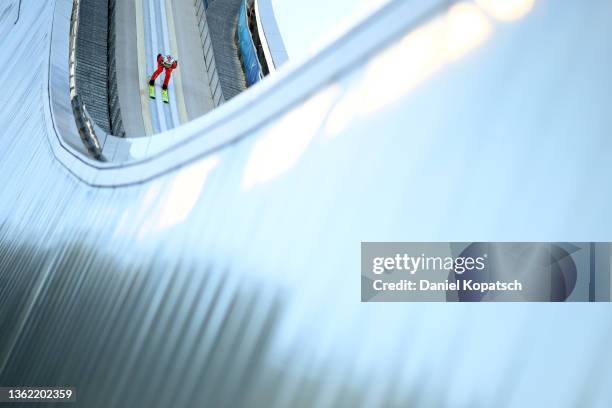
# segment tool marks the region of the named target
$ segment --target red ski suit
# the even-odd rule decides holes
[[[167,89],[171,76],[172,72],[177,66],[177,60],[174,61],[171,66],[167,66],[162,55],[158,53],[157,60],[158,66],[156,71],[153,74],[150,79],[149,84],[153,85],[156,79],[162,72],[165,68],[165,76],[163,84],[163,89]]]

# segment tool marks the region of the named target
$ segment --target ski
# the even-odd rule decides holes
[[[155,87],[153,85],[149,85],[149,96],[151,99],[155,99]]]
[[[162,99],[164,103],[169,103],[168,91],[169,90],[165,89],[163,90],[162,91]]]

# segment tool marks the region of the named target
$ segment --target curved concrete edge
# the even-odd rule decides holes
[[[449,4],[443,0],[430,0],[417,2],[393,1],[378,11],[353,30],[335,41],[304,62],[297,64],[291,63],[272,78],[262,82],[206,115],[171,131],[149,137],[126,139],[104,134],[104,155],[108,161],[101,162],[88,158],[79,138],[70,106],[68,82],[68,35],[72,0],[56,0],[49,47],[49,66],[43,94],[49,141],[55,156],[74,176],[83,182],[96,187],[118,187],[142,183],[181,167],[230,145],[251,134],[257,129],[278,120],[283,114],[316,92],[363,63],[416,23],[424,16]]]
[[[284,43],[277,24],[271,0],[255,0],[256,19],[259,36],[262,43],[263,49],[270,72],[275,71],[288,61],[288,55],[286,51]]]

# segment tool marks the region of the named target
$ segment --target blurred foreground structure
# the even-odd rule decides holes
[[[612,96],[611,2],[604,1],[393,1],[305,62],[290,64],[208,114],[156,135],[118,141],[104,163],[88,157],[79,139],[67,139],[76,126],[68,102],[68,42],[71,1],[23,2],[17,24],[18,1],[7,0],[0,7],[0,53],[14,56],[0,75],[0,82],[13,84],[2,96],[0,149],[0,384],[6,386],[75,386],[81,407],[151,406],[156,407],[443,406],[464,407],[515,406],[611,406],[611,310],[608,304],[360,304],[359,250],[361,241],[612,241],[610,229]]]

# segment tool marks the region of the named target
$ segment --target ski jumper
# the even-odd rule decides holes
[[[157,59],[158,66],[157,69],[150,78],[149,85],[153,86],[156,79],[165,69],[165,76],[162,89],[166,90],[171,77],[172,72],[177,66],[177,61],[173,59],[169,62],[161,55],[163,54],[158,54]]]

